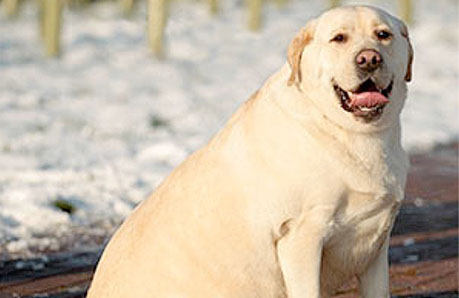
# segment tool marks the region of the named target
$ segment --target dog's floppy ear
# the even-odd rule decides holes
[[[412,47],[409,36],[408,31],[406,26],[402,21],[401,23],[401,34],[406,40],[408,44],[408,59],[407,68],[405,76],[405,81],[410,82],[412,78],[412,66],[414,55],[413,47]]]
[[[291,68],[291,74],[288,81],[288,86],[290,86],[294,83],[301,82],[301,71],[300,67],[302,54],[305,47],[308,43],[312,40],[316,22],[315,20],[312,20],[307,23],[305,27],[300,29],[300,30],[291,42],[288,48],[287,60]]]

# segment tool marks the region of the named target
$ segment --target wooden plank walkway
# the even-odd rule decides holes
[[[390,253],[390,267],[392,294],[397,298],[449,298],[458,297],[458,150],[458,143],[437,148],[430,153],[411,155],[412,165],[409,176],[407,188],[407,196],[394,227]],[[84,298],[100,253],[100,249],[92,251],[58,253],[35,259],[0,261],[0,298],[14,297]],[[352,281],[342,289],[335,298],[346,298],[357,297],[356,281]]]

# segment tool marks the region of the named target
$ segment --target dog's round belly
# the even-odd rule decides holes
[[[285,290],[281,272],[276,260],[275,251],[270,237],[247,237],[247,229],[237,218],[225,217],[221,219],[211,218],[212,225],[205,224],[205,220],[197,221],[194,213],[183,213],[174,223],[166,212],[153,212],[147,208],[139,208],[123,225],[110,242],[100,262],[88,298],[118,298],[139,297],[150,298],[197,297],[231,298],[236,297],[285,298]],[[223,229],[225,225],[230,225],[233,229]],[[253,242],[266,244],[254,246]],[[228,220],[234,220],[231,224]],[[164,210],[168,209],[166,204]]]
[[[261,251],[251,251],[241,252],[239,247],[230,243],[204,243],[197,239],[197,243],[185,243],[168,235],[164,235],[166,239],[156,241],[155,246],[145,250],[143,242],[138,242],[139,250],[118,250],[116,255],[108,253],[104,257],[100,265],[98,275],[92,286],[89,297],[100,298],[156,297],[161,298],[183,297],[196,298],[206,297],[225,298],[241,297],[282,298],[286,297],[281,273],[275,261],[274,255]],[[212,245],[217,246],[223,245],[217,249],[210,249]]]

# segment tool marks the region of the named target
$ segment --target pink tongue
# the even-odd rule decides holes
[[[370,108],[378,105],[382,105],[387,103],[390,101],[385,96],[380,93],[375,91],[374,91],[369,92],[355,93],[351,93],[349,94],[351,101],[351,106],[362,106]]]

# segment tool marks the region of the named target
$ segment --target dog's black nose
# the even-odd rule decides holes
[[[359,69],[360,69],[364,71],[371,72],[379,68],[382,63],[382,58],[379,52],[373,49],[365,49],[358,53],[355,59],[355,62]]]

